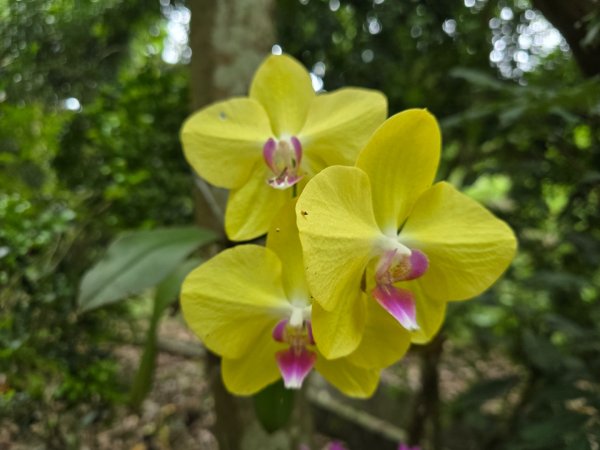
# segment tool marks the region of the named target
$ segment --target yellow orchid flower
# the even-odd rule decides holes
[[[287,55],[270,55],[259,67],[251,84],[249,97],[232,99],[215,103],[193,114],[183,125],[181,138],[186,158],[197,173],[213,185],[231,189],[225,215],[225,229],[229,238],[236,241],[252,239],[266,233],[275,213],[292,197],[292,193],[313,175],[329,165],[353,165],[359,151],[372,133],[387,117],[387,99],[379,92],[365,89],[349,88],[318,95],[314,92],[309,74],[299,62]]]
[[[410,346],[410,335],[378,307],[369,309],[363,315],[365,332],[363,340],[355,352],[347,357],[328,361],[319,350],[319,338],[322,328],[336,328],[337,324],[328,320],[337,317],[312,304],[305,277],[301,249],[295,218],[294,202],[289,202],[276,217],[267,237],[267,247],[252,245],[241,245],[224,251],[189,274],[182,286],[181,303],[184,317],[190,327],[210,350],[222,356],[222,376],[227,389],[238,395],[251,395],[282,377],[287,388],[299,388],[307,375],[314,368],[333,385],[345,394],[354,397],[366,397],[371,395],[378,383],[380,369],[400,359]]]
[[[478,295],[490,286],[505,271],[515,254],[516,240],[511,228],[486,209],[445,182],[433,183],[440,157],[441,135],[435,118],[425,110],[409,110],[391,117],[378,128],[358,157],[355,167],[329,167],[309,181],[297,203],[297,219],[306,265],[307,278],[311,291],[322,308],[338,316],[338,331],[320,337],[320,349],[327,358],[337,358],[351,353],[360,342],[361,314],[373,303],[378,303],[406,329],[411,331],[413,343],[425,343],[434,336],[443,321],[447,301],[467,300]]]

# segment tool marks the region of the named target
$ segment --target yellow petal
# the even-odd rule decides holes
[[[227,236],[234,241],[243,241],[253,239],[266,233],[276,213],[291,197],[292,193],[291,189],[281,190],[273,188],[267,184],[268,172],[267,166],[260,162],[256,166],[245,184],[239,188],[230,192],[225,215],[225,228]]]
[[[415,298],[416,310],[416,317],[419,329],[410,333],[411,341],[416,344],[424,344],[430,341],[439,331],[444,321],[447,303],[442,300],[436,300],[426,296],[423,290],[421,279],[405,283],[401,283],[398,285],[405,289],[409,289],[413,294]]]
[[[307,279],[311,293],[324,309],[330,311],[338,307],[341,302],[357,298],[364,270],[373,254],[374,245],[381,234],[375,222],[372,209],[369,179],[363,171],[354,167],[332,166],[321,172],[308,182],[297,202],[297,221],[305,259]]]
[[[222,361],[222,375],[225,386],[231,392],[237,395],[251,395],[256,393],[268,385],[278,380],[281,376],[275,357],[276,352],[287,347],[287,345],[279,343],[273,340],[271,332],[275,322],[265,328],[257,340],[241,358],[235,359],[224,358]]]
[[[397,231],[408,215],[419,195],[432,185],[440,158],[441,134],[435,118],[425,110],[412,109],[397,114],[388,119],[376,131],[363,150],[359,154],[356,166],[362,169],[369,175],[373,194],[373,206],[376,219],[381,229],[388,235],[395,235]]]
[[[261,103],[269,116],[273,133],[278,137],[290,136],[295,135],[300,131],[305,121],[309,106],[315,95],[310,77],[305,68],[295,59],[286,55],[270,55],[258,69],[253,79],[250,91],[250,96]]]
[[[182,285],[181,302],[183,315],[188,325],[210,350],[226,358],[240,358],[254,345],[268,327],[281,318],[289,315],[290,305],[284,293],[281,281],[281,264],[276,254],[263,247],[252,245],[243,245],[224,251],[200,266],[189,274]]]
[[[197,112],[187,119],[181,131],[181,139],[185,155],[189,163],[200,176],[216,186],[227,188],[235,188],[241,186],[247,179],[256,162],[262,159],[262,148],[271,135],[269,120],[264,108],[257,101],[247,98],[236,98],[213,104]]]
[[[377,127],[382,124],[387,115],[387,98],[378,91],[353,88],[344,88],[331,93],[317,95],[310,106],[306,122],[299,136],[302,143],[307,164],[312,174],[316,173],[328,166],[335,165],[354,165],[358,153],[363,147]]]
[[[330,383],[346,395],[350,397],[361,398],[367,398],[371,396],[377,387],[379,380],[380,371],[376,369],[369,369],[361,368],[350,363],[346,358],[342,358],[334,360],[328,360],[319,355],[315,365],[316,370]]]
[[[275,252],[281,261],[283,266],[283,284],[289,299],[293,301],[295,299],[308,301],[310,297],[306,280],[303,259],[302,249],[296,223],[296,211],[295,213],[296,200],[294,199],[286,203],[279,211],[273,220],[267,236],[266,246]]]
[[[406,353],[410,345],[411,338],[410,333],[400,326],[396,320],[376,302],[370,295],[366,300],[366,323],[362,338],[359,345],[356,350],[347,357],[348,361],[358,366],[368,368],[384,368],[400,360]]]
[[[478,295],[496,281],[509,265],[514,256],[516,248],[516,239],[510,227],[478,203],[455,189],[447,183],[442,182],[433,186],[420,197],[401,232],[400,239],[406,245],[423,251],[429,259],[429,269],[419,280],[425,295],[437,300],[464,300]]]
[[[336,308],[330,312],[326,311],[315,301],[312,306],[312,315],[311,315],[313,335],[317,346],[320,352],[328,359],[340,358],[349,354],[355,350],[360,344],[365,324],[365,304],[362,292],[356,291],[354,298],[346,298],[338,304]]]

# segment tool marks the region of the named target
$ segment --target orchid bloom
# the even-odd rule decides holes
[[[282,377],[287,388],[299,388],[313,367],[327,380],[345,394],[354,397],[366,397],[372,394],[378,383],[380,369],[401,358],[410,345],[410,335],[377,307],[365,310],[367,324],[363,341],[356,351],[344,358],[329,360],[323,357],[313,333],[325,327],[336,328],[337,324],[328,320],[336,317],[312,304],[305,277],[304,267],[294,210],[295,202],[288,202],[276,217],[267,237],[267,246],[241,245],[224,251],[190,273],[182,285],[181,304],[184,317],[190,327],[210,350],[222,356],[222,374],[225,385],[231,392],[240,395],[251,395]]]
[[[398,450],[421,450],[419,446],[409,446],[403,443],[400,443],[397,449]]]
[[[308,71],[294,59],[285,55],[271,55],[259,67],[251,84],[249,97],[232,99],[215,103],[193,114],[183,125],[181,136],[185,157],[199,175],[213,185],[231,190],[225,213],[225,230],[231,240],[240,241],[252,239],[266,233],[275,214],[305,183],[309,178],[329,165],[354,165],[357,154],[374,130],[385,120],[387,113],[387,99],[379,92],[365,89],[347,88],[330,93],[315,95]]]
[[[331,441],[325,448],[325,450],[347,450],[346,446],[341,442],[337,441]]]
[[[297,203],[297,220],[306,264],[307,278],[311,291],[322,308],[338,317],[336,330],[325,329],[315,336],[324,355],[329,358],[341,357],[352,352],[360,344],[365,310],[372,303],[377,303],[399,322],[402,327],[411,332],[413,342],[426,343],[438,330],[443,320],[447,302],[472,298],[487,289],[507,268],[515,254],[516,240],[511,229],[486,209],[445,182],[433,183],[440,156],[441,138],[436,119],[425,110],[408,110],[392,117],[379,127],[359,155],[355,167],[329,167],[313,178],[306,186]]]

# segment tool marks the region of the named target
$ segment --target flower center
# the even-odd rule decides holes
[[[278,365],[283,378],[285,387],[293,389],[299,389],[302,385],[303,381],[313,368],[317,357],[316,353],[307,349],[308,345],[315,345],[310,321],[306,320],[302,320],[299,324],[292,324],[294,317],[289,320],[281,320],[274,328],[272,334],[274,341],[285,343],[289,345],[288,349],[277,352],[275,356]]]
[[[392,284],[397,282],[413,280],[420,277],[427,271],[429,263],[427,257],[423,252],[414,249],[408,254],[397,249],[392,249],[384,252],[377,264],[375,275],[376,286],[371,293],[379,303],[386,310],[404,327],[409,330],[415,330],[419,328],[416,318],[416,307],[413,293],[409,290],[396,287]]]
[[[301,180],[303,176],[300,172],[300,165],[302,157],[302,147],[300,141],[294,136],[288,139],[282,139],[276,140],[270,137],[263,146],[263,155],[265,162],[272,172],[273,176],[267,180],[268,184],[277,189],[286,189]]]
[[[396,249],[385,251],[381,257],[377,265],[375,276],[378,284],[392,284],[396,282],[412,280],[420,277],[428,270],[428,260],[425,254],[418,250],[412,250],[408,255],[401,253]]]

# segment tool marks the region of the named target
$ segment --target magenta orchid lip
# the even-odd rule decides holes
[[[301,388],[303,381],[313,368],[317,358],[317,354],[307,348],[309,345],[314,347],[315,343],[313,336],[311,322],[307,320],[302,321],[301,325],[292,325],[289,320],[285,319],[277,323],[272,332],[273,339],[280,342],[289,344],[289,348],[276,353],[275,357],[286,388],[295,389]]]
[[[419,329],[416,313],[416,306],[413,293],[409,290],[396,287],[394,283],[413,280],[419,278],[425,274],[429,266],[428,258],[421,250],[412,249],[410,255],[398,252],[398,248],[384,252],[377,264],[375,275],[376,286],[372,292],[373,298],[406,329],[412,331]]]

